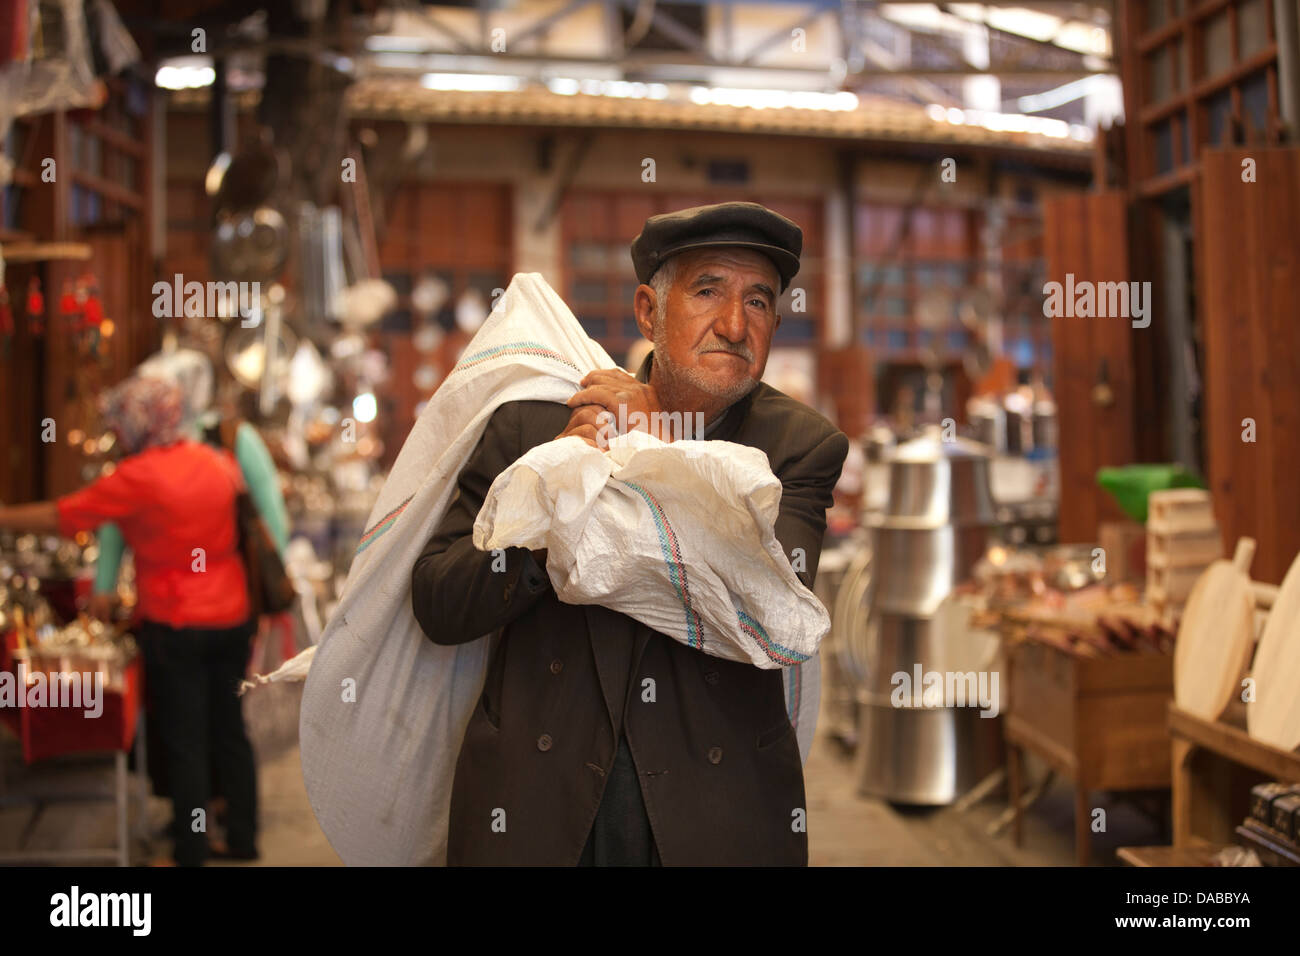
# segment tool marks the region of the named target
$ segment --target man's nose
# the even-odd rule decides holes
[[[739,343],[745,340],[747,332],[747,319],[744,309],[743,296],[732,296],[727,298],[714,321],[713,330],[721,338],[732,343]]]

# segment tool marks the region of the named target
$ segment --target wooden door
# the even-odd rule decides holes
[[[1070,543],[1097,541],[1099,522],[1125,517],[1113,499],[1096,484],[1098,468],[1128,464],[1135,459],[1133,337],[1151,330],[1134,328],[1127,317],[1076,317],[1061,315],[1052,317],[1055,393],[1058,410],[1061,488],[1060,541]],[[1071,275],[1076,286],[1081,282],[1129,282],[1132,278],[1128,256],[1125,197],[1119,190],[1096,193],[1061,194],[1044,202],[1044,247],[1047,281],[1065,284]],[[1104,402],[1096,387],[1105,379],[1110,399]]]
[[[1241,535],[1254,537],[1258,544],[1251,577],[1277,584],[1300,548],[1300,495],[1296,491],[1300,470],[1300,308],[1295,291],[1300,269],[1300,148],[1206,150],[1196,186],[1199,249],[1197,254],[1205,373],[1205,424],[1207,468],[1217,516],[1228,548]],[[1243,181],[1244,160],[1254,161],[1254,181]]]

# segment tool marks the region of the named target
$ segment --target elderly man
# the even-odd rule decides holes
[[[606,607],[565,605],[556,598],[545,572],[545,552],[508,549],[503,573],[492,555],[472,547],[473,523],[496,476],[535,445],[572,434],[597,445],[610,421],[647,421],[665,442],[684,437],[729,441],[762,449],[784,487],[775,532],[788,556],[802,553],[800,578],[811,588],[832,496],[848,447],[847,439],[819,414],[760,382],[779,317],[776,302],[798,269],[803,235],[798,225],[757,204],[732,202],[651,217],[631,247],[639,284],[633,302],[638,328],[656,346],[635,377],[616,369],[593,371],[566,405],[526,401],[501,405],[459,477],[457,497],[414,565],[413,613],[430,639],[450,645],[490,635],[490,658],[483,694],[466,730],[453,781],[447,855],[448,865],[807,865],[801,757],[784,702],[782,672],[707,656]],[[672,423],[704,421],[706,434],[676,435]]]

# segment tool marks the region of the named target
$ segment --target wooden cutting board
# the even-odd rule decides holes
[[[1256,652],[1252,673],[1255,680],[1255,700],[1247,703],[1247,729],[1251,737],[1286,751],[1300,748],[1300,555],[1293,562],[1275,598]]]
[[[1248,574],[1255,547],[1254,539],[1240,538],[1232,561],[1219,560],[1212,563],[1196,582],[1184,610],[1175,646],[1174,661],[1174,682],[1175,702],[1182,709],[1208,720],[1217,720],[1234,695],[1241,692],[1240,682],[1254,646],[1254,594]]]

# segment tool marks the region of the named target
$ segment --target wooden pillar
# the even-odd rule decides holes
[[[1196,187],[1199,227],[1198,269],[1205,386],[1204,417],[1208,476],[1224,541],[1231,542],[1244,535],[1256,538],[1258,545],[1251,572],[1254,579],[1278,584],[1300,548],[1300,498],[1294,490],[1300,472],[1300,326],[1294,287],[1300,271],[1300,148],[1205,150]],[[1253,181],[1244,180],[1247,159],[1253,163]]]

